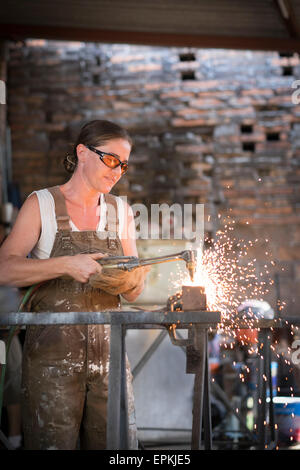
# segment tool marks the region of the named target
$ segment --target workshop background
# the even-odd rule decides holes
[[[299,315],[300,288],[300,105],[292,102],[293,84],[300,76],[299,53],[258,52],[215,49],[178,48],[36,40],[10,42],[8,54],[1,54],[1,77],[7,76],[7,120],[11,133],[11,159],[8,163],[11,198],[16,194],[16,184],[19,189],[21,202],[32,190],[63,183],[67,178],[62,161],[82,123],[92,119],[110,119],[126,127],[133,137],[134,147],[130,160],[130,171],[113,190],[117,194],[127,194],[130,203],[205,203],[205,223],[206,237],[211,238],[226,225],[228,215],[236,222],[234,236],[238,239],[259,240],[244,262],[255,259],[258,276],[269,256],[276,262],[269,273],[274,282],[266,299],[276,311],[278,299],[285,306],[281,314],[290,317]],[[1,133],[5,132],[6,125],[2,106]]]

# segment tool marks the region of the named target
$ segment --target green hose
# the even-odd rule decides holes
[[[34,286],[29,287],[22,299],[20,304],[18,308],[18,312],[24,311],[23,310],[26,304],[34,292],[39,288],[42,283],[41,283],[33,285]],[[6,364],[3,364],[1,368],[0,391],[0,428],[1,426],[2,411],[3,403],[4,388],[5,380]],[[8,353],[10,348],[11,342],[16,330],[21,325],[15,325],[10,328],[9,333],[8,339],[6,345],[6,358],[8,357]]]

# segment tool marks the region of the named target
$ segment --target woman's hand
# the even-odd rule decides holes
[[[102,253],[93,253],[91,254],[80,254],[72,256],[64,256],[65,270],[65,274],[71,276],[76,280],[82,283],[87,283],[91,275],[101,273],[102,267],[96,260],[100,259],[106,255]]]

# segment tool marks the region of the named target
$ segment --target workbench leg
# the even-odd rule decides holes
[[[269,389],[269,395],[270,399],[269,406],[269,418],[270,436],[270,440],[271,448],[275,448],[277,441],[276,443],[277,438],[275,428],[275,416],[273,399],[273,395],[272,372],[271,367],[272,359],[272,355],[270,345],[271,347],[271,331],[268,331],[267,343],[267,347],[266,351],[267,355],[267,374]]]
[[[207,331],[205,337],[205,363],[204,386],[204,395],[203,406],[204,428],[204,446],[205,450],[211,450],[212,446],[212,433],[211,410],[210,387],[210,372],[209,365],[208,348],[208,344]]]
[[[107,449],[111,450],[116,449],[121,449],[121,446],[124,445],[124,432],[123,433],[123,441],[121,444],[121,426],[123,431],[124,429],[124,413],[126,416],[126,405],[124,408],[124,398],[121,397],[122,389],[124,390],[124,381],[126,389],[126,367],[124,364],[125,359],[123,326],[120,324],[111,324],[110,353],[109,376],[108,398],[107,413]],[[121,421],[121,405],[122,407],[122,424]],[[125,372],[122,372],[125,366]]]
[[[258,412],[258,418],[257,422],[258,434],[259,447],[261,450],[265,449],[266,441],[266,401],[267,395],[266,391],[267,389],[266,385],[267,371],[267,354],[266,350],[267,344],[267,338],[266,329],[262,329],[259,333],[259,345],[260,354],[262,354],[258,356],[258,400],[259,400],[257,408]]]
[[[193,412],[192,435],[191,450],[199,450],[201,445],[202,423],[203,402],[204,394],[205,363],[206,340],[205,342],[206,335],[206,331],[195,328],[195,335],[197,335],[196,342],[197,342],[196,347],[198,359],[197,360],[197,369],[195,374],[194,389]]]
[[[122,345],[121,362],[122,360],[121,369],[121,406],[120,429],[120,448],[128,450],[129,448],[129,430],[128,407],[127,383],[126,364],[126,348],[125,343],[126,329],[123,325],[122,340]]]

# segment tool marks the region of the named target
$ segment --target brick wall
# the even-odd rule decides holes
[[[130,158],[131,170],[116,188],[116,193],[128,195],[131,202],[205,203],[206,214],[211,219],[206,224],[206,231],[214,233],[225,224],[229,215],[236,220],[235,236],[246,239],[259,239],[258,246],[250,255],[257,259],[257,269],[264,265],[267,250],[272,251],[275,263],[270,276],[280,278],[280,297],[287,302],[286,315],[298,315],[300,270],[300,105],[292,104],[293,82],[300,77],[299,55],[281,56],[277,53],[265,53],[245,51],[206,50],[36,41],[19,44],[12,44],[10,49],[8,106],[12,137],[14,180],[19,183],[23,198],[34,189],[62,183],[66,178],[61,161],[82,123],[95,118],[108,119],[125,126],[133,136],[135,147]],[[276,301],[276,289],[272,286],[268,300],[274,305]]]

